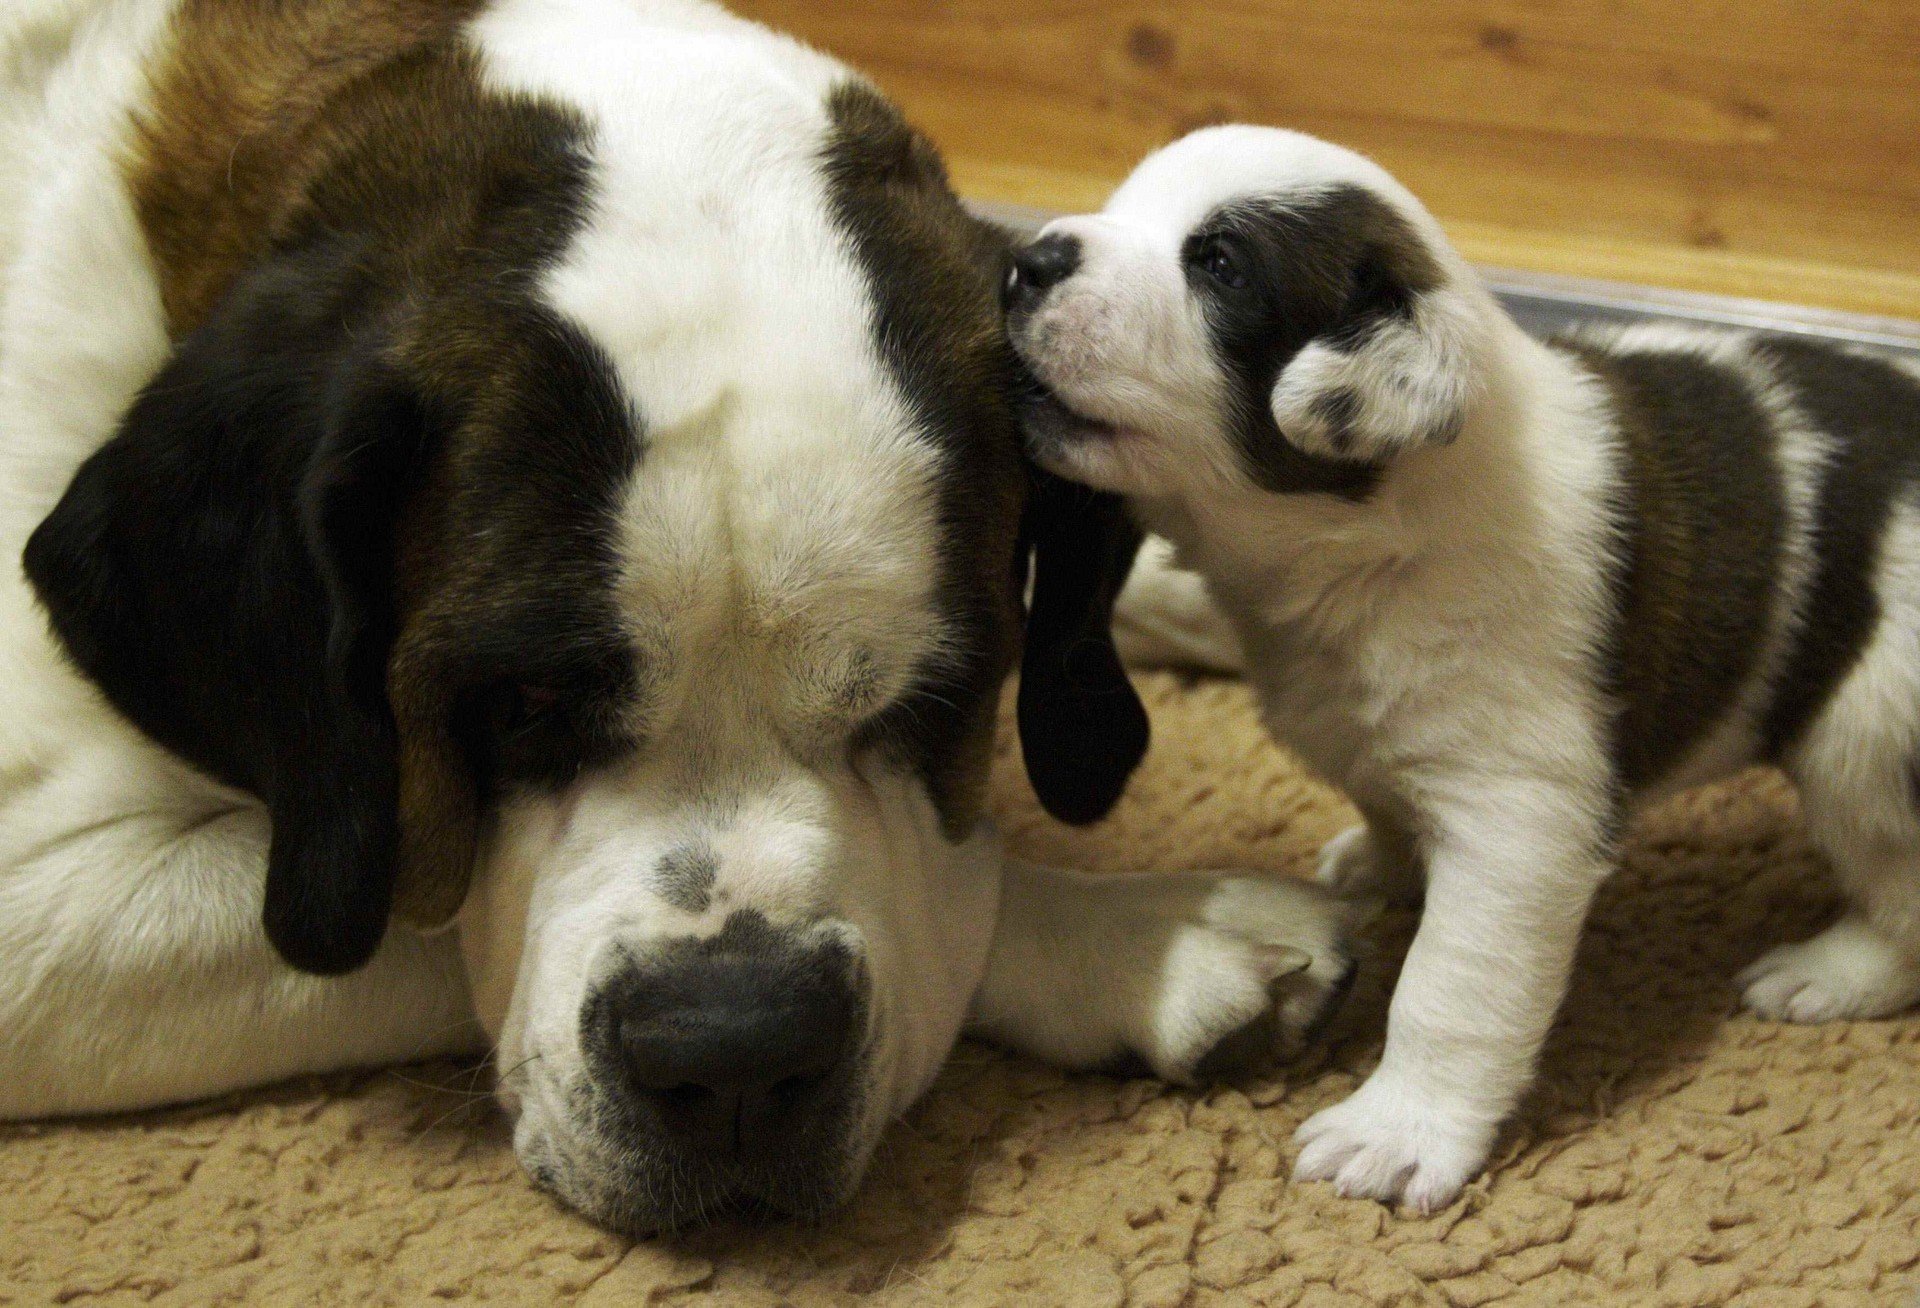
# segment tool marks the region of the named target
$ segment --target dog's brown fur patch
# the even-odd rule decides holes
[[[472,540],[568,538],[529,496],[603,471],[582,465],[577,427],[552,450],[525,406],[555,402],[541,378],[577,374],[591,347],[533,303],[529,284],[560,250],[584,210],[587,126],[563,106],[488,91],[459,29],[481,0],[186,0],[175,17],[124,167],[158,277],[170,332],[177,340],[204,322],[238,281],[280,255],[318,245],[342,252],[350,272],[336,291],[431,420],[393,559],[397,631],[386,684],[399,735],[401,853],[396,908],[416,922],[441,922],[458,906],[470,874],[482,796],[450,719],[457,697],[501,670],[451,665],[463,640],[514,607],[524,591],[562,585],[555,568],[505,568]],[[624,406],[608,444],[622,470],[636,446]],[[488,514],[496,531],[475,533],[475,520]],[[529,648],[540,643],[522,624],[515,632]]]
[[[356,124],[340,112],[344,90],[409,53],[447,40],[481,0],[185,0],[172,20],[167,49],[150,77],[152,92],[137,120],[132,154],[124,163],[138,216],[155,262],[170,330],[177,336],[201,322],[234,276],[295,221],[315,181],[355,139]]]
[[[953,195],[937,153],[881,95],[861,82],[849,81],[836,88],[829,102],[832,125],[825,161],[833,210],[867,272],[881,322],[878,335],[888,364],[923,425],[938,438],[949,462],[942,480],[942,607],[955,616],[954,628],[976,637],[949,685],[927,687],[887,721],[926,779],[952,839],[971,831],[982,809],[992,757],[997,689],[1019,650],[1020,612],[1013,557],[1024,485],[1010,400],[1015,369],[997,293],[1009,255],[1006,237],[969,216]]]

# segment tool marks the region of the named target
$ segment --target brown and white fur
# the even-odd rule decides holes
[[[1667,326],[1597,328],[1548,343],[1528,337],[1500,308],[1416,199],[1375,164],[1349,151],[1290,131],[1227,126],[1199,132],[1148,158],[1098,214],[1053,221],[1018,259],[1009,289],[1015,345],[1040,383],[1027,407],[1032,450],[1059,473],[1122,494],[1200,582],[1151,556],[1121,606],[1120,628],[1137,654],[1246,665],[1273,733],[1349,794],[1366,819],[1323,851],[1322,878],[1345,893],[1425,894],[1424,916],[1393,996],[1383,1062],[1355,1095],[1302,1126],[1296,1176],[1428,1211],[1451,1200],[1485,1165],[1496,1131],[1526,1087],[1565,986],[1583,920],[1632,804],[1761,759],[1780,764],[1801,787],[1808,827],[1845,887],[1848,911],[1815,940],[1768,949],[1741,978],[1748,1007],[1766,1016],[1804,1022],[1894,1015],[1920,998],[1920,380],[1909,365],[1798,340]],[[1206,620],[1209,597],[1232,619],[1231,635]]]
[[[999,294],[1006,240],[960,210],[932,151],[870,86],[825,56],[696,0],[11,0],[0,12],[0,656],[0,1119],[133,1109],[327,1069],[493,1047],[518,1153],[535,1178],[603,1222],[642,1231],[740,1204],[810,1214],[848,1195],[886,1125],[930,1083],[963,1025],[1077,1067],[1129,1054],[1178,1079],[1251,1023],[1285,1044],[1330,1003],[1346,970],[1334,911],[1312,888],[1234,876],[1091,879],[1006,861],[982,803],[1001,682],[1026,645],[1020,724],[1041,797],[1074,821],[1105,811],[1144,745],[1144,721],[1106,642],[1105,617],[1135,539],[1117,513],[1022,462]]]

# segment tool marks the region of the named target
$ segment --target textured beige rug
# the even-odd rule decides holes
[[[0,1130],[0,1302],[743,1304],[1331,1305],[1534,1304],[1900,1306],[1920,1279],[1920,1018],[1813,1029],[1772,1026],[1736,1014],[1729,976],[1769,944],[1813,931],[1833,906],[1781,783],[1763,774],[1680,800],[1641,823],[1623,874],[1604,892],[1538,1092],[1499,1150],[1493,1174],[1432,1220],[1399,1220],[1374,1205],[1287,1183],[1291,1132],[1304,1115],[1348,1092],[1377,1056],[1387,983],[1411,923],[1382,922],[1368,975],[1332,1047],[1309,1066],[1200,1094],[1093,1076],[1074,1077],[967,1044],[927,1100],[893,1131],[859,1200],[821,1228],[721,1229],[634,1247],[567,1214],[521,1178],[473,1067],[433,1065],[299,1082],[209,1105],[112,1120]],[[1105,870],[1240,865],[1300,875],[1318,844],[1347,821],[1337,799],[1301,778],[1261,735],[1242,687],[1153,675],[1141,679],[1155,716],[1156,748],[1121,812],[1095,831],[1069,832],[1041,818],[1013,764],[1002,768],[998,808],[1026,854]]]

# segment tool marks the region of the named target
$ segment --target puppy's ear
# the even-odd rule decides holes
[[[398,518],[432,428],[408,386],[380,354],[352,250],[324,248],[280,256],[247,275],[135,400],[114,437],[88,460],[26,546],[25,569],[72,661],[144,732],[209,774],[266,800],[273,823],[263,907],[266,933],[289,964],[316,974],[344,973],[367,962],[383,935],[394,891],[399,837],[397,739],[385,696],[384,669],[395,626],[392,557]]]
[[[1096,821],[1110,811],[1146,750],[1149,734],[1148,717],[1120,662],[1111,633],[1112,610],[1142,539],[1118,497],[1068,483],[1036,468],[1023,531],[1033,559],[1030,605],[1017,704],[1019,733],[1028,774],[1041,803],[1055,818],[1078,825]]]
[[[1328,205],[1344,239],[1330,245],[1346,247],[1330,287],[1331,322],[1282,367],[1270,395],[1272,417],[1290,442],[1309,453],[1337,459],[1376,462],[1421,445],[1449,443],[1458,433],[1472,392],[1476,300],[1450,279],[1457,277],[1415,226],[1371,192],[1356,190],[1338,194]]]

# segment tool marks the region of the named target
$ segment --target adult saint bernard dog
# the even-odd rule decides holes
[[[1025,644],[1019,718],[1030,774],[1055,814],[1088,821],[1111,806],[1146,738],[1105,629],[1135,539],[1110,501],[1043,480],[1022,461],[999,293],[1006,242],[955,204],[934,153],[866,82],[800,44],[687,0],[13,0],[0,20],[0,519],[9,559],[0,591],[0,1117],[92,1113],[181,1100],[291,1075],[494,1046],[518,1152],[532,1176],[604,1223],[642,1231],[737,1206],[810,1214],[849,1194],[885,1125],[927,1087],[963,1025],[1073,1067],[1132,1055],[1174,1080],[1301,1035],[1335,999],[1348,968],[1333,911],[1310,889],[1243,876],[1092,879],[1006,862],[981,808],[1001,682]]]

